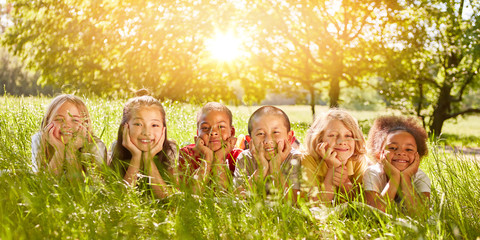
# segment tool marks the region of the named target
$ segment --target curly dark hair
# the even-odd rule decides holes
[[[377,156],[383,149],[385,142],[387,138],[388,134],[398,131],[405,131],[411,134],[414,138],[417,145],[417,151],[420,157],[421,158],[428,154],[428,148],[427,144],[428,136],[425,130],[422,125],[418,122],[416,118],[412,117],[394,116],[381,116],[376,119],[373,124],[370,130],[368,135],[367,146],[369,154],[373,156]]]

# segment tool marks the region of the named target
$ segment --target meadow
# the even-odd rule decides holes
[[[479,117],[470,117],[445,124],[445,138],[431,141],[429,155],[423,159],[420,167],[432,180],[432,190],[430,208],[427,213],[417,217],[408,216],[399,211],[382,214],[366,209],[363,204],[354,203],[330,209],[323,209],[315,214],[309,211],[309,205],[301,201],[295,207],[282,201],[255,194],[245,199],[228,192],[217,192],[214,187],[206,189],[200,197],[185,191],[179,191],[166,199],[158,200],[141,191],[125,186],[110,171],[96,172],[81,181],[76,182],[63,178],[58,179],[46,173],[32,174],[29,165],[31,161],[31,136],[38,130],[45,108],[51,99],[42,97],[34,98],[0,97],[0,239],[35,239],[40,238],[85,239],[292,239],[480,239],[480,162],[475,157],[459,154],[455,155],[443,150],[442,145],[451,144],[478,148],[480,132]],[[123,100],[85,99],[90,112],[95,134],[109,146],[115,140],[121,115]],[[174,139],[181,146],[194,141],[196,105],[165,102],[169,138]],[[312,117],[308,106],[281,106],[291,118],[292,127],[299,140],[303,139]],[[248,117],[257,107],[231,107],[237,134],[246,134]],[[373,112],[352,111],[366,132],[372,119],[389,111]],[[327,108],[319,107],[317,113]]]

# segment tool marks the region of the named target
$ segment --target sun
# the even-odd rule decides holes
[[[212,38],[206,41],[206,48],[210,53],[212,58],[216,59],[220,61],[231,61],[241,56],[242,52],[241,47],[242,43],[241,39],[234,34],[230,32],[226,33],[221,33],[217,34]]]

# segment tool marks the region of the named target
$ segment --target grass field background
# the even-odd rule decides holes
[[[1,97],[0,102],[0,239],[62,238],[67,239],[143,239],[147,238],[168,239],[279,239],[374,239],[378,238],[405,239],[480,239],[480,163],[472,156],[450,154],[442,149],[443,144],[472,147],[479,147],[480,117],[470,117],[446,123],[444,140],[430,142],[430,154],[422,160],[421,167],[432,180],[432,194],[429,214],[414,218],[397,211],[386,216],[367,209],[361,204],[351,204],[323,210],[314,217],[303,202],[296,207],[258,195],[243,199],[231,193],[220,193],[213,188],[208,188],[203,195],[197,196],[181,191],[167,199],[156,200],[138,190],[129,188],[117,181],[112,172],[107,171],[94,173],[83,181],[73,182],[63,178],[57,179],[47,174],[34,175],[29,170],[31,137],[38,129],[45,109],[51,98],[25,98]],[[108,146],[115,140],[121,116],[123,101],[113,101],[102,99],[85,99],[94,125],[94,131]],[[199,106],[195,105],[166,102],[168,137],[177,141],[180,146],[192,141],[195,130],[195,116]],[[288,114],[297,137],[302,140],[312,119],[310,108],[306,106],[279,106]],[[257,107],[231,107],[237,134],[247,134],[247,119]],[[350,111],[366,129],[376,116],[384,114],[389,111],[371,112]],[[324,111],[326,107],[318,107],[317,112]]]

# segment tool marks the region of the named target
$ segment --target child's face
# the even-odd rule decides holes
[[[385,144],[385,148],[383,152],[386,157],[391,163],[395,167],[401,171],[405,170],[415,159],[415,154],[417,151],[417,145],[414,137],[409,133],[405,131],[397,131],[392,133],[388,134]]]
[[[198,135],[212,151],[217,151],[221,149],[225,141],[233,135],[234,131],[227,113],[222,111],[211,111],[201,115],[200,119],[198,121]]]
[[[161,138],[163,134],[163,120],[164,118],[161,113],[158,107],[154,106],[148,106],[146,107],[142,107],[138,109],[133,112],[131,117],[128,122],[129,128],[129,136],[132,142],[136,147],[142,151],[146,152],[150,150],[153,144]]]
[[[64,102],[54,113],[51,122],[54,126],[54,130],[53,135],[59,139],[63,139],[63,142],[68,142],[79,130],[82,126],[85,121],[84,117],[80,112],[76,105],[70,102]]]
[[[287,130],[287,126],[285,124],[285,120],[281,116],[275,115],[262,115],[253,119],[252,126],[251,139],[256,149],[259,150],[263,141],[263,147],[265,151],[265,158],[270,161],[274,156],[278,154],[278,142],[286,140],[290,142],[293,136],[293,132]]]
[[[355,149],[355,142],[354,137],[352,131],[348,129],[342,121],[338,120],[332,120],[327,124],[326,129],[323,136],[322,141],[328,143],[328,148],[333,148],[333,151],[337,153],[337,157],[343,162],[347,161],[353,154]]]

